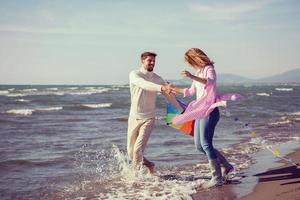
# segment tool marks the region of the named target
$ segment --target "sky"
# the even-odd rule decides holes
[[[181,79],[180,72],[184,70],[194,71],[184,63],[184,54],[189,48],[196,47],[204,50],[215,63],[217,73],[227,73],[239,75],[251,78],[260,78],[277,74],[300,67],[299,53],[300,49],[300,0],[230,0],[226,1],[206,0],[153,0],[149,1],[137,0],[0,0],[0,84],[127,84],[130,71],[140,68],[140,54],[145,51],[152,51],[157,53],[155,72],[165,79]]]

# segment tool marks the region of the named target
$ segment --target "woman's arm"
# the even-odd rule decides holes
[[[193,82],[190,88],[181,88],[173,86],[172,85],[172,90],[173,90],[175,94],[183,94],[184,97],[191,96],[195,94],[196,90],[194,83],[195,82]]]
[[[199,83],[206,84],[207,82],[207,78],[201,78],[192,74],[188,71],[185,70],[181,72],[181,75],[185,77],[187,77],[193,80],[194,81],[201,82]]]

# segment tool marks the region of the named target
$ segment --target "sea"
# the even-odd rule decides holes
[[[130,93],[128,85],[0,85],[0,199],[75,199],[79,200],[94,199],[192,199],[192,195],[208,181],[210,176],[206,157],[195,149],[192,137],[183,134],[174,128],[167,126],[165,121],[166,111],[166,100],[160,93],[157,98],[157,106],[156,123],[145,151],[145,157],[154,162],[156,166],[154,175],[148,175],[144,168],[139,171],[133,170],[126,154],[127,123],[130,106]],[[214,146],[222,152],[234,166],[235,170],[230,178],[238,183],[243,183],[246,171],[254,164],[261,161],[255,157],[257,152],[267,151],[272,159],[277,160],[282,148],[290,142],[300,141],[300,84],[273,84],[257,85],[253,84],[231,85],[218,85],[218,93],[238,93],[244,96],[244,100],[227,102],[227,108],[220,108],[221,117],[215,131]],[[188,104],[194,97],[185,98],[177,95],[177,98]]]

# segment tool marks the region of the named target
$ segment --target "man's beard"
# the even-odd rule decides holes
[[[153,70],[153,68],[147,68],[148,73],[149,72],[152,72]]]
[[[147,65],[146,69],[148,72],[152,72],[154,68],[154,65],[153,67],[151,66],[148,67]]]

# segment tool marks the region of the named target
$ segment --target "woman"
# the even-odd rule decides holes
[[[215,127],[217,125],[220,116],[218,106],[226,105],[226,100],[234,100],[240,97],[239,95],[229,94],[221,96],[217,96],[216,91],[216,74],[214,66],[214,62],[210,60],[208,56],[201,50],[197,48],[190,48],[185,54],[185,62],[197,71],[194,76],[188,71],[182,71],[180,75],[192,79],[192,83],[191,88],[187,88],[183,89],[179,88],[175,88],[176,93],[182,93],[184,97],[196,94],[197,99],[189,104],[184,113],[174,118],[172,122],[175,124],[181,124],[187,121],[196,119],[194,127],[194,140],[196,148],[201,152],[205,153],[209,161],[212,177],[209,183],[205,187],[221,186],[223,183],[221,167],[223,170],[223,175],[225,176],[234,169],[233,167],[219,151],[213,147],[213,139]]]

